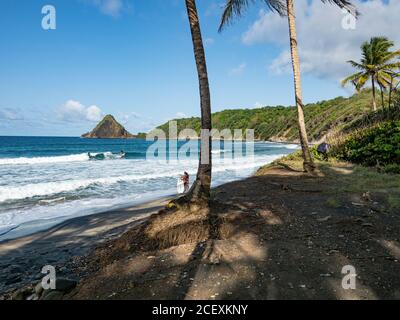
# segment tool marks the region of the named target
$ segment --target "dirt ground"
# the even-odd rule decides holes
[[[75,265],[76,272],[85,275],[76,289],[63,299],[261,299],[400,299],[400,242],[399,238],[400,222],[400,176],[380,175],[372,169],[363,168],[344,163],[319,164],[320,172],[316,177],[289,168],[297,163],[287,163],[283,166],[277,166],[261,169],[256,176],[227,184],[213,190],[213,200],[209,211],[201,208],[196,212],[165,213],[151,218],[149,222],[130,230],[119,238],[109,241]],[[343,266],[353,266],[356,272],[356,289],[343,289]]]

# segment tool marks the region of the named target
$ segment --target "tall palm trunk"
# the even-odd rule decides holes
[[[201,116],[201,126],[202,130],[201,137],[201,145],[199,166],[196,179],[186,198],[190,199],[190,201],[204,201],[208,202],[210,194],[212,167],[211,150],[211,138],[210,134],[211,128],[211,103],[209,85],[205,55],[197,9],[195,0],[185,0],[191,30],[194,52],[198,75],[200,96]]]
[[[371,77],[372,81],[372,88],[373,102],[372,100],[373,106],[373,111],[376,111],[377,110],[376,99],[376,94],[375,81],[375,77],[374,75]]]
[[[314,172],[315,167],[309,148],[308,140],[305,123],[303,106],[302,99],[301,76],[300,66],[300,62],[297,43],[297,35],[295,18],[294,11],[293,0],[287,0],[287,12],[289,27],[290,41],[292,64],[294,76],[294,80],[295,94],[298,117],[299,132],[302,151],[303,157],[304,162],[303,163],[304,170],[307,172]]]
[[[389,98],[388,105],[389,110],[391,107],[392,100],[393,84],[394,77],[392,76],[391,75],[391,80],[389,90],[389,95],[388,100]]]
[[[384,93],[383,88],[380,84],[379,86],[380,88],[381,102],[382,108],[385,108],[384,97]]]

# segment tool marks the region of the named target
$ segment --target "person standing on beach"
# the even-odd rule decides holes
[[[317,146],[317,151],[322,157],[324,161],[328,161],[329,159],[329,155],[330,145],[324,142]]]
[[[183,180],[184,188],[184,193],[187,193],[189,190],[189,182],[190,178],[188,173],[186,172],[184,172],[184,174],[181,178],[182,182]]]

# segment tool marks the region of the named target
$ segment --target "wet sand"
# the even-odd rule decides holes
[[[102,213],[70,219],[48,229],[26,236],[0,242],[0,294],[36,281],[42,278],[41,270],[43,266],[50,265],[55,266],[59,275],[69,276],[71,271],[64,264],[83,255],[99,244],[118,236],[134,225],[142,222],[148,217],[163,208],[167,202],[168,197],[134,206],[129,208],[109,211]]]

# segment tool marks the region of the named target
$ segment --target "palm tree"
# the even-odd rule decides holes
[[[390,75],[389,97],[388,105],[390,109],[392,105],[393,93],[396,93],[398,87],[400,83],[400,79],[399,81],[400,75],[400,66],[399,68],[395,68]],[[400,60],[400,55],[399,58]]]
[[[360,62],[356,62],[352,60],[347,62],[360,71],[349,76],[342,81],[343,86],[350,82],[356,86],[357,91],[361,90],[369,80],[371,80],[372,90],[372,100],[373,110],[377,111],[376,98],[376,84],[380,87],[381,91],[382,107],[384,107],[384,101],[383,90],[391,86],[392,81],[391,79],[395,74],[393,70],[400,67],[400,62],[393,62],[394,58],[400,55],[400,50],[392,52],[389,50],[395,45],[385,37],[373,37],[369,41],[363,43],[361,47],[362,55]]]
[[[400,82],[400,81],[396,79],[400,78],[400,72],[397,71],[390,75],[390,79],[389,94],[389,98],[388,105],[390,109],[392,104],[393,93],[397,91],[397,87],[399,86]]]
[[[211,138],[210,134],[211,128],[211,104],[210,93],[206,61],[199,20],[195,0],[185,0],[192,38],[195,59],[197,68],[200,94],[201,120],[201,145],[199,166],[196,179],[188,193],[183,199],[187,202],[200,202],[208,205],[210,195],[212,167],[211,150]]]
[[[277,13],[282,16],[287,16],[288,18],[290,41],[292,63],[294,78],[295,98],[298,115],[298,119],[299,133],[302,150],[303,160],[303,167],[306,172],[313,172],[315,168],[314,162],[310,152],[304,117],[304,108],[302,100],[301,72],[300,67],[300,61],[298,51],[298,47],[296,25],[294,9],[294,0],[261,0],[261,2],[266,4],[270,10]],[[220,32],[224,27],[224,26],[231,22],[234,16],[241,16],[243,12],[251,2],[255,2],[255,0],[226,0],[226,3],[219,30]],[[333,3],[337,5],[341,8],[353,9],[350,0],[320,0],[323,2]]]

